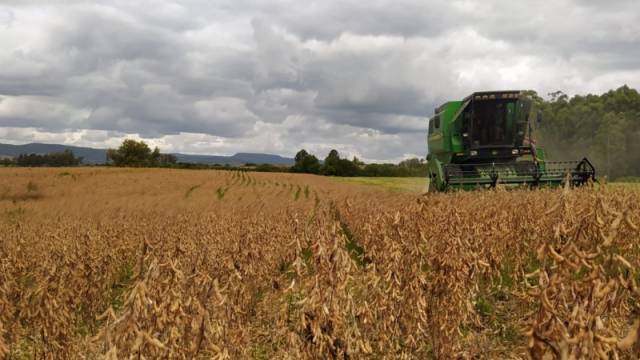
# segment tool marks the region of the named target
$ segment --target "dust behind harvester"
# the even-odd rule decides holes
[[[476,92],[460,101],[449,101],[437,108],[429,123],[428,143],[429,149],[428,161],[430,182],[429,191],[445,191],[453,189],[461,189],[468,190],[494,187],[499,183],[508,186],[529,186],[558,185],[569,181],[573,185],[581,185],[590,180],[595,180],[595,170],[592,164],[585,158],[579,161],[552,162],[546,160],[544,150],[536,146],[533,134],[535,128],[541,120],[539,112],[535,111],[532,100],[521,91]]]

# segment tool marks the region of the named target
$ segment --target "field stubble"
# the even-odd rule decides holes
[[[366,186],[306,175],[198,171],[83,168],[79,169],[0,169],[0,358],[215,358],[220,359],[319,358],[563,358],[637,358],[639,353],[640,299],[639,289],[640,191],[626,187],[437,194],[393,193]]]

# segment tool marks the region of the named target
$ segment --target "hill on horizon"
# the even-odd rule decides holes
[[[74,155],[83,158],[83,164],[93,165],[106,164],[106,149],[100,149],[58,144],[32,143],[19,145],[5,144],[0,144],[0,158],[5,157],[15,157],[21,154],[46,154],[56,152],[61,152],[67,149],[73,151]],[[279,155],[259,153],[237,153],[231,156],[208,155],[173,153],[179,162],[190,163],[230,165],[242,165],[247,163],[260,164],[283,165],[294,165],[294,159],[283,157]]]

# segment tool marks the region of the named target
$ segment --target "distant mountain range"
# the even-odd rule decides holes
[[[61,152],[67,149],[71,150],[76,157],[83,157],[83,164],[104,164],[106,161],[106,149],[101,149],[55,144],[33,143],[21,145],[0,144],[0,158],[7,157],[14,157],[23,154],[45,154],[55,152]],[[277,155],[258,153],[240,153],[230,156],[202,155],[185,154],[175,153],[178,161],[187,163],[243,165],[247,163],[260,164],[285,165],[294,165],[294,159],[284,157]]]

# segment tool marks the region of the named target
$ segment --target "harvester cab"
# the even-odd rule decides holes
[[[546,160],[544,150],[536,145],[533,135],[535,129],[541,121],[540,114],[534,107],[531,99],[521,91],[492,91],[474,93],[460,101],[449,101],[435,109],[435,115],[429,120],[428,145],[429,191],[445,191],[453,189],[461,189],[468,190],[494,187],[499,183],[508,186],[529,186],[560,185],[567,181],[574,185],[582,185],[590,179],[595,180],[595,170],[591,163],[585,158],[580,161],[551,162]]]

